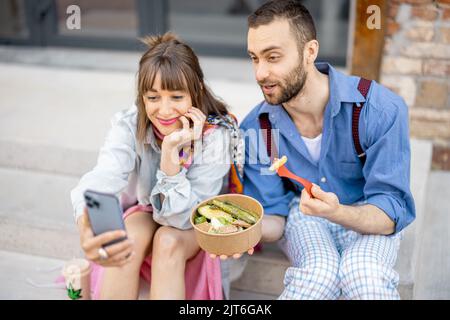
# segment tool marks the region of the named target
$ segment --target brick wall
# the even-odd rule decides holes
[[[450,36],[450,0],[389,0],[386,34],[381,71],[380,82],[402,96],[410,108],[410,129],[412,137],[424,139],[429,139],[433,141],[433,155],[432,168],[450,170]]]

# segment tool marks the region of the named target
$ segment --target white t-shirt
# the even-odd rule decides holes
[[[317,136],[318,137],[313,138],[309,138],[302,136],[301,136],[304,142],[311,157],[315,163],[319,163],[318,162],[320,155],[321,147],[322,133]]]

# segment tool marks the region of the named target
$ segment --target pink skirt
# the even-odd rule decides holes
[[[185,296],[187,300],[223,300],[221,271],[219,259],[211,259],[205,251],[200,250],[196,256],[187,261],[185,271]],[[93,299],[98,299],[102,283],[104,267],[91,262],[92,269],[91,278],[91,291]],[[151,284],[151,255],[144,260],[140,272],[141,278]],[[136,205],[129,208],[123,215],[124,219],[135,212],[139,211],[148,212],[150,215],[153,211],[151,206]]]

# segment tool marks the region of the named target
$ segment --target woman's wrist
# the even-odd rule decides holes
[[[179,151],[177,146],[163,141],[161,145],[161,153],[160,170],[164,172],[166,175],[171,176],[178,174],[180,170],[179,157]]]
[[[170,151],[179,149],[177,144],[172,141],[172,139],[169,139],[167,135],[161,143],[161,148],[162,152],[170,152]]]

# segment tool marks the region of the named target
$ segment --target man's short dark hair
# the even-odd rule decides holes
[[[299,48],[303,48],[305,43],[312,40],[316,40],[316,31],[313,19],[308,10],[301,4],[299,0],[272,0],[265,3],[249,16],[248,17],[248,28],[256,28],[262,25],[266,25],[279,18],[288,20],[291,30],[297,38]]]

